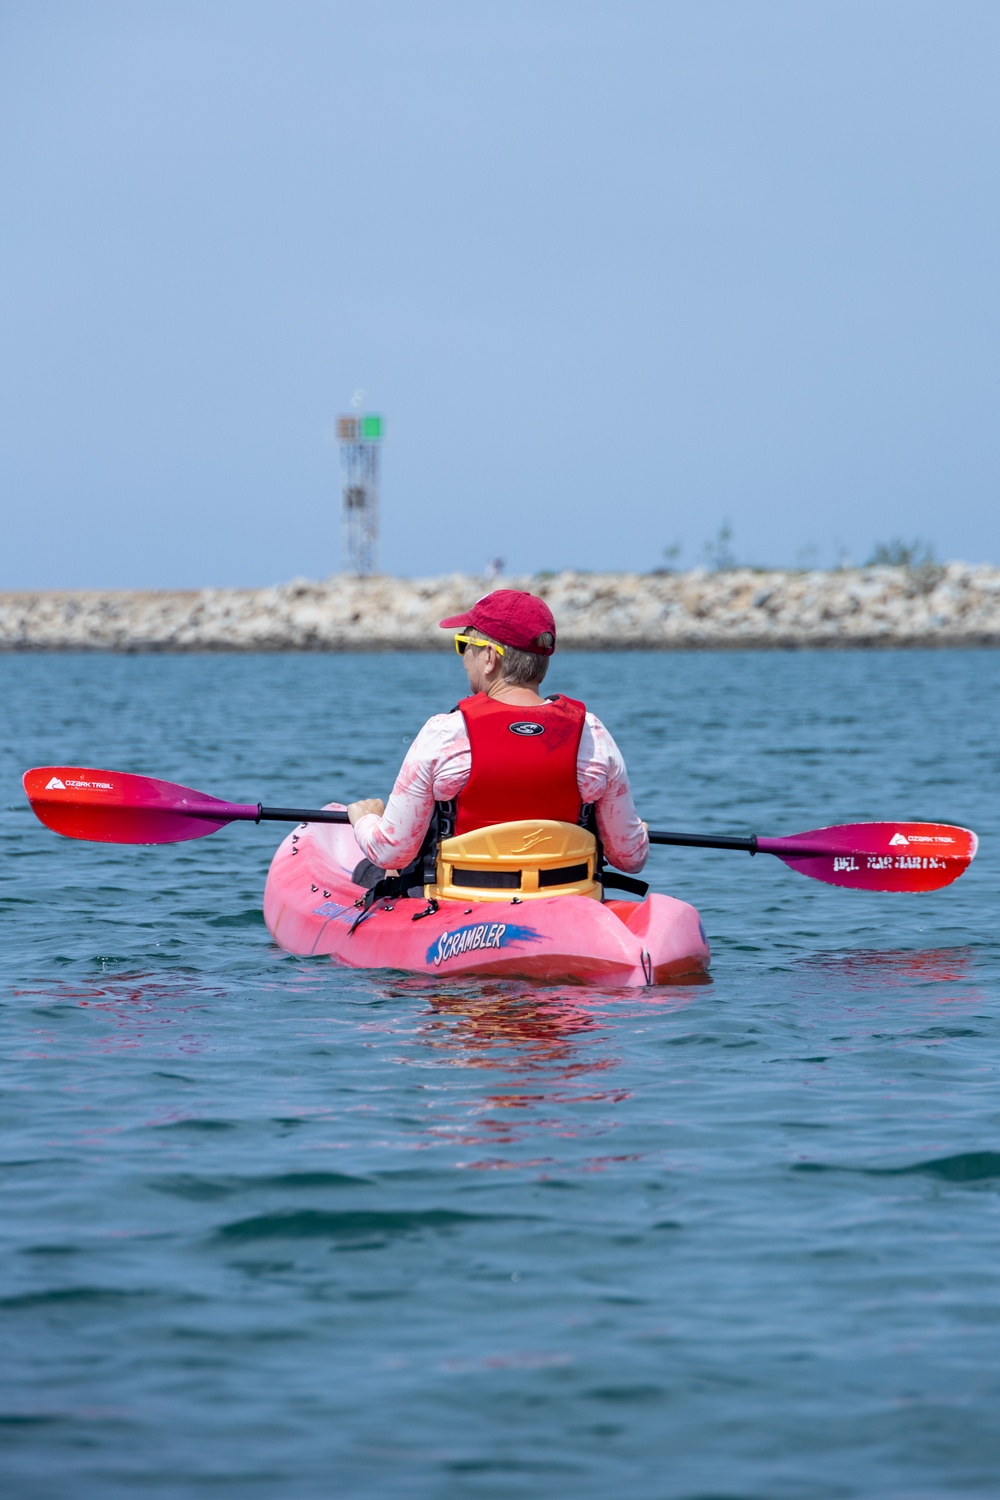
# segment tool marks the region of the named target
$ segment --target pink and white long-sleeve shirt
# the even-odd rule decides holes
[[[431,717],[416,736],[405,757],[383,815],[366,814],[354,824],[355,838],[365,857],[381,868],[402,868],[418,854],[432,817],[435,801],[451,801],[465,788],[471,772],[471,747],[465,721],[460,710]],[[587,712],[577,755],[577,781],[582,802],[594,805],[599,835],[609,862],[626,873],[635,873],[642,869],[648,856],[648,837],[634,807],[624,760],[611,734],[594,714]]]

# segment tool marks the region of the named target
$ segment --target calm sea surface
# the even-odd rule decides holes
[[[150,849],[64,842],[35,823],[19,785],[23,768],[54,761],[150,772],[232,799],[294,805],[387,792],[406,744],[428,713],[453,705],[465,681],[453,656],[0,656],[2,956],[0,1491],[6,1500],[131,1497],[649,1497],[677,1500],[823,1500],[1000,1493],[1000,945],[997,934],[1000,653],[592,655],[557,657],[549,683],[588,700],[620,740],[642,813],[660,827],[777,834],[881,816],[952,821],[978,829],[983,848],[971,871],[949,890],[914,898],[823,887],[762,856],[657,850],[648,866],[655,884],[698,905],[714,949],[713,984],[636,992],[418,980],[291,958],[273,947],[259,912],[277,827],[233,827],[197,842]]]

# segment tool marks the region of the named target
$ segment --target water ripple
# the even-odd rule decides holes
[[[616,731],[644,815],[657,825],[780,834],[863,817],[943,817],[979,829],[981,856],[956,886],[920,900],[833,890],[768,860],[697,850],[655,850],[649,878],[700,907],[714,950],[713,983],[636,991],[366,974],[279,953],[260,922],[260,895],[276,831],[234,827],[193,843],[149,849],[59,841],[34,823],[18,788],[21,769],[64,757],[158,774],[232,799],[290,805],[387,792],[405,745],[430,710],[456,700],[455,657],[0,657],[0,694],[11,730],[0,750],[7,794],[0,812],[4,951],[0,1248],[4,1251],[0,1383],[4,1494],[18,1500],[376,1497],[380,1500],[598,1500],[617,1492],[675,1500],[859,1500],[995,1494],[1000,1486],[997,1238],[1000,1233],[1000,941],[995,932],[1000,653],[800,653],[557,657],[552,685],[589,702]]]

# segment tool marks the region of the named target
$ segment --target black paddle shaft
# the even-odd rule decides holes
[[[258,805],[257,822],[266,821],[297,822],[314,822],[344,824],[349,822],[348,811],[341,809],[330,810],[326,809],[318,810],[283,808],[268,808]]]
[[[651,844],[656,844],[685,847],[738,850],[755,855],[758,849],[757,835],[747,837],[688,834],[649,830],[648,836]]]
[[[747,852],[753,855],[757,852],[757,839],[755,835],[746,837],[687,834],[649,830],[649,843],[674,846],[736,850]],[[319,810],[284,808],[269,808],[258,805],[257,821],[312,822],[343,824],[350,822],[346,810]]]

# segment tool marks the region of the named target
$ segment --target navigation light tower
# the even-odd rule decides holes
[[[382,415],[362,414],[357,409],[354,414],[337,418],[337,439],[340,447],[342,486],[342,563],[347,570],[358,575],[370,575],[378,569],[378,510],[380,449],[384,434],[384,421]],[[360,400],[356,396],[352,404],[359,408]]]

